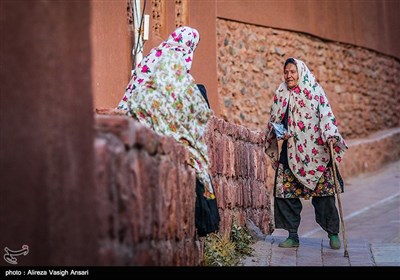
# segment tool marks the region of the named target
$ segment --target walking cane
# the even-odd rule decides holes
[[[334,178],[335,187],[336,191],[339,209],[340,218],[343,237],[344,249],[344,257],[349,257],[349,255],[347,249],[347,241],[345,231],[344,221],[343,217],[341,201],[339,186],[338,179],[337,180],[336,161],[334,155],[334,153],[333,144],[331,140],[330,145],[330,152],[332,163],[332,167]]]

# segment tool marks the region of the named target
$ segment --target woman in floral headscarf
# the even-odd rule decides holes
[[[302,209],[300,198],[308,199],[312,196],[312,203],[315,209],[316,221],[328,234],[331,248],[340,249],[339,228],[339,218],[335,203],[334,193],[335,187],[328,145],[332,141],[336,154],[336,161],[340,162],[347,147],[337,128],[337,123],[323,89],[303,61],[289,57],[284,64],[284,81],[276,91],[271,109],[271,113],[266,132],[266,151],[273,162],[273,166],[276,171],[274,191],[274,203],[275,227],[285,229],[289,232],[289,237],[278,245],[282,247],[299,247],[299,241],[297,232],[300,222],[300,213]],[[282,138],[277,139],[273,124],[283,124],[286,130]],[[283,140],[282,150],[278,158],[278,140]],[[343,184],[339,173],[339,181]]]
[[[209,163],[207,149],[204,138],[207,122],[212,113],[207,104],[193,78],[189,73],[193,58],[193,54],[199,42],[199,34],[197,30],[184,26],[176,29],[168,38],[157,47],[152,49],[148,55],[144,57],[135,70],[122,99],[118,106],[119,110],[126,110],[127,114],[135,118],[141,123],[154,130],[158,134],[172,137],[178,142],[184,145],[190,151],[190,165],[196,170],[196,195],[195,221],[198,235],[202,236],[218,230],[220,220],[213,187],[208,171]]]

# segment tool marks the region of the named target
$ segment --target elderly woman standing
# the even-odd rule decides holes
[[[279,247],[299,247],[298,228],[300,224],[302,205],[300,198],[308,199],[312,197],[312,201],[315,211],[316,221],[328,234],[330,241],[330,248],[339,249],[341,245],[338,235],[339,231],[339,218],[335,203],[334,193],[335,187],[328,145],[332,141],[336,154],[336,161],[340,162],[347,147],[338,130],[337,123],[324,91],[303,61],[289,57],[284,64],[284,81],[276,91],[271,109],[271,113],[266,132],[266,151],[273,162],[273,166],[276,171],[274,186],[274,203],[275,227],[284,229],[289,232],[288,238],[279,244]],[[278,139],[272,124],[282,124],[286,130],[285,134]],[[277,140],[283,140],[281,154],[278,153]],[[343,192],[343,182],[339,176]]]
[[[191,66],[194,52],[199,42],[199,31],[189,27],[183,26],[176,29],[167,40],[151,50],[149,54],[145,56],[135,70],[117,109],[128,111],[126,113],[161,135],[170,136],[189,150],[190,156],[190,165],[196,170],[196,195],[195,222],[198,235],[202,236],[218,230],[220,218],[211,179],[208,172],[209,163],[206,143],[204,138],[207,122],[212,113],[207,104],[193,78],[189,73]]]

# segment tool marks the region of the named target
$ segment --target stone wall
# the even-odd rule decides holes
[[[195,173],[186,163],[188,155],[185,149],[170,138],[161,137],[128,117],[118,116],[97,115],[95,119],[96,123],[95,151],[96,165],[96,188],[94,194],[98,208],[97,217],[99,224],[99,265],[199,265],[202,260],[203,245],[196,236],[194,221],[195,191]],[[269,190],[266,189],[267,172],[266,161],[262,145],[262,134],[252,132],[243,127],[231,124],[213,117],[210,121],[207,136],[211,164],[210,169],[212,175],[221,216],[220,233],[230,233],[232,221],[243,226],[248,218],[265,233],[271,232],[271,214]]]
[[[269,112],[274,92],[283,79],[283,63],[287,58],[292,56],[303,60],[314,74],[324,88],[339,123],[339,127],[345,139],[351,139],[364,137],[381,130],[400,126],[400,82],[397,77],[400,72],[400,61],[367,49],[345,44],[328,41],[324,41],[309,35],[219,19],[217,23],[218,67],[218,93],[222,117],[232,123],[243,125],[251,129],[264,130],[269,117]]]
[[[339,167],[341,173],[345,179],[364,173],[376,171],[382,168],[386,164],[400,159],[400,128],[394,128],[378,132],[366,138],[349,140],[347,144],[349,148],[342,162]]]

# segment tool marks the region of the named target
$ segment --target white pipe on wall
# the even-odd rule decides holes
[[[141,47],[143,44],[142,39],[140,35],[140,29],[139,31],[140,26],[141,14],[140,0],[134,0],[135,2],[134,17],[135,45],[132,51],[134,55],[136,50],[136,59],[135,63],[136,67],[139,64],[143,57],[143,50],[142,52]],[[138,50],[135,49],[137,46]]]

